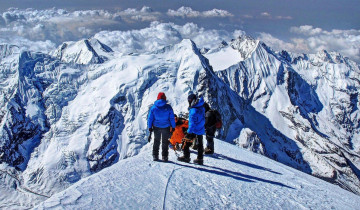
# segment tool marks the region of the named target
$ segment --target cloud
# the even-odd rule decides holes
[[[189,23],[182,25],[177,25],[173,23],[168,23],[152,22],[150,26],[144,29],[127,31],[104,31],[97,33],[94,37],[98,39],[112,48],[116,51],[124,53],[132,53],[136,52],[140,53],[145,52],[158,50],[165,46],[178,43],[184,39],[190,39],[194,41],[199,48],[205,47],[210,48],[217,46],[220,44],[222,40],[230,40],[241,34],[245,33],[239,30],[229,32],[222,30],[207,30],[193,23]]]
[[[263,40],[263,41],[276,50],[284,49],[292,52],[301,53],[316,53],[322,50],[333,51],[338,52],[358,62],[360,61],[360,30],[350,29],[352,30],[342,30],[334,29],[330,31],[325,30],[320,28],[316,28],[312,26],[308,25],[296,27],[291,27],[290,30],[295,36],[290,39],[290,42],[286,42],[272,36],[272,35],[265,33],[260,33],[259,39]]]
[[[130,8],[120,12],[119,12],[115,14],[125,19],[129,19],[137,21],[156,21],[161,14],[158,12],[154,12],[152,9],[152,8],[144,6],[141,10],[133,9],[135,8]]]
[[[36,10],[32,9],[21,10],[17,9],[10,9],[0,15],[0,38],[4,38],[7,36],[20,36],[32,40],[50,40],[55,43],[59,44],[65,41],[76,40],[89,37],[102,30],[119,28],[128,29],[132,28],[136,23],[140,24],[143,22],[149,23],[158,19],[161,14],[154,11],[149,7],[144,7],[139,10],[130,8],[122,11],[111,12],[103,10],[89,10],[75,11],[71,12],[61,9]]]
[[[264,12],[260,14],[262,15],[260,16],[267,17],[271,17],[270,13],[266,12]]]
[[[281,15],[274,16],[269,13],[269,12],[262,12],[260,15],[260,17],[268,19],[283,20],[289,20],[294,19],[290,16],[279,16]]]
[[[296,27],[292,27],[290,28],[290,32],[297,33],[297,34],[301,34],[309,36],[316,35],[322,33],[323,30],[320,28],[314,28],[313,26],[309,25],[302,25],[304,26]]]
[[[207,11],[199,12],[201,11],[196,11],[189,7],[183,7],[185,6],[181,7],[177,10],[173,10],[169,9],[167,13],[168,16],[187,18],[196,18],[201,17],[205,18],[212,17],[230,17],[235,16],[229,12],[225,10],[218,9],[214,9]]]
[[[241,16],[244,18],[249,19],[250,19],[254,18],[254,16],[246,14]]]
[[[57,48],[56,44],[48,40],[44,41],[33,41],[22,37],[16,36],[14,36],[10,38],[0,38],[0,44],[4,43],[17,46],[21,49],[19,50],[28,50],[38,52],[48,53]]]

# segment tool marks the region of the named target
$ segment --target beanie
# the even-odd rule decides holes
[[[166,96],[165,93],[161,92],[160,91],[157,97],[157,100],[161,99],[166,100]]]

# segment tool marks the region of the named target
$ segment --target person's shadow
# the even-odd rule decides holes
[[[275,174],[282,175],[281,173],[271,170],[271,169],[260,166],[254,164],[239,160],[220,154],[216,154],[216,153],[214,154],[206,157],[217,159],[223,159],[239,164],[247,166],[253,168],[270,172]]]
[[[190,168],[201,171],[218,175],[232,178],[240,181],[249,182],[254,182],[258,181],[268,183],[279,186],[284,187],[291,189],[296,189],[294,188],[286,185],[282,183],[265,179],[241,173],[218,167],[205,165],[196,165],[183,163],[176,161],[178,162],[172,162],[171,160],[171,163],[184,167]],[[263,170],[280,175],[282,174],[266,168],[253,164],[231,158],[221,155],[218,154],[213,158],[224,159],[231,161],[235,163],[240,164],[257,169]]]

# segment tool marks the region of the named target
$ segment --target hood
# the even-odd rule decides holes
[[[198,99],[193,103],[194,104],[190,107],[193,108],[197,108],[203,106],[204,104],[205,103],[203,98],[202,97]]]
[[[158,99],[160,100],[156,100],[154,104],[156,105],[154,106],[160,107],[158,108],[162,107],[167,104],[167,101],[163,99]]]

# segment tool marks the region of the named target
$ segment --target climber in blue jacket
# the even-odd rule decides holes
[[[167,105],[166,97],[165,93],[161,92],[158,95],[157,99],[154,104],[151,108],[149,112],[148,119],[148,128],[150,132],[154,131],[153,157],[154,162],[159,160],[159,155],[160,139],[162,143],[162,160],[166,162],[168,161],[168,149],[169,139],[176,126],[175,121],[174,113],[172,108],[168,103]]]
[[[179,161],[188,162],[190,162],[190,154],[189,147],[191,146],[191,142],[197,139],[197,146],[198,152],[197,157],[198,158],[193,161],[194,163],[202,165],[203,163],[203,136],[205,133],[205,115],[204,100],[202,97],[198,99],[196,95],[191,93],[188,97],[189,107],[189,127],[187,133],[184,140],[189,142],[184,142],[183,152],[183,156],[178,158]]]

